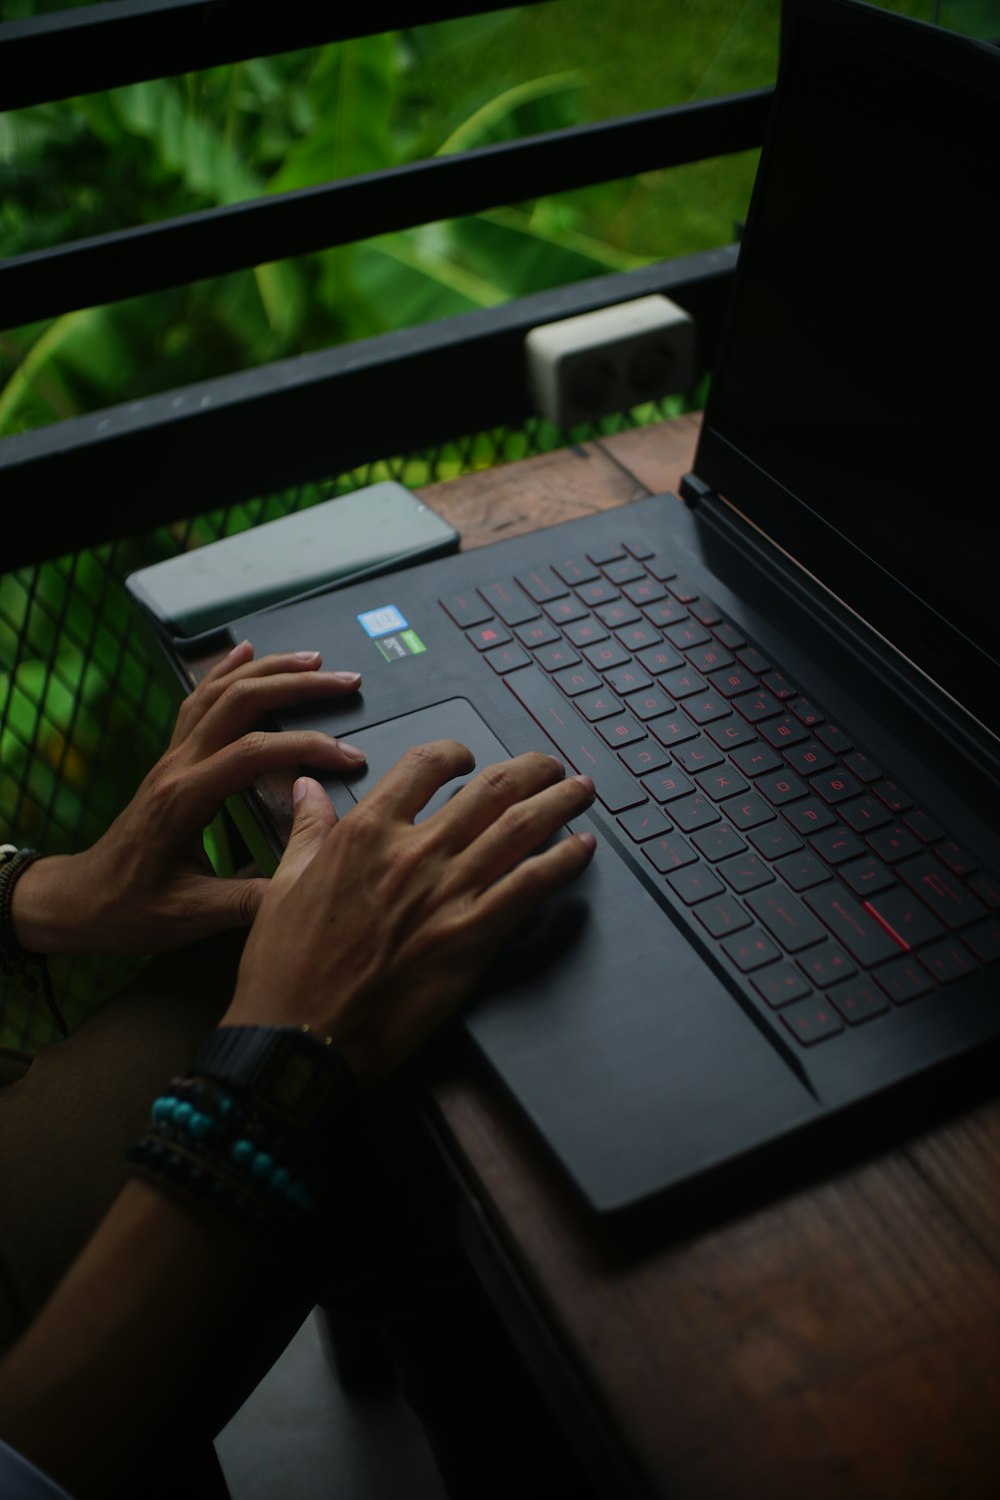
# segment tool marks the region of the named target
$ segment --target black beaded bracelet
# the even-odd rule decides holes
[[[29,992],[33,992],[41,985],[47,1007],[63,1039],[68,1036],[68,1028],[54,996],[46,961],[43,955],[32,953],[23,947],[14,930],[12,916],[13,891],[17,881],[32,864],[42,857],[39,851],[31,849],[19,849],[11,844],[2,844],[0,848],[0,974],[4,977],[17,977]],[[37,971],[37,979],[31,970]]]

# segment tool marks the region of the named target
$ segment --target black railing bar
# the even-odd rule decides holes
[[[114,538],[140,534],[158,525],[451,439],[458,435],[522,421],[533,412],[524,377],[524,338],[531,327],[661,291],[686,308],[697,321],[701,365],[708,368],[715,355],[738,250],[731,246],[573,284],[484,309],[207,381],[0,440],[0,532],[4,537],[4,569]],[[52,510],[52,495],[64,497],[57,516]]]
[[[537,0],[374,0],[359,6],[336,5],[313,0],[137,0],[109,0],[75,9],[0,24],[0,109],[7,110],[142,81],[358,37],[541,2]]]
[[[0,263],[0,328],[22,325],[77,308],[94,306],[438,220],[456,218],[505,204],[744,150],[761,144],[772,90],[764,89],[544,134],[169,219],[25,254]]]

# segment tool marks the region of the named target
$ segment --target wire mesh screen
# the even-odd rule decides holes
[[[536,418],[517,428],[499,428],[238,505],[229,506],[180,523],[0,575],[0,840],[39,849],[46,854],[72,854],[95,841],[131,798],[145,774],[166,747],[173,721],[173,702],[141,636],[134,629],[124,578],[133,570],[382,479],[393,478],[413,488],[655,420],[677,413],[678,402],[643,407],[567,434]],[[135,970],[136,960],[56,958],[49,965],[55,991],[71,1029]],[[0,1045],[34,1051],[53,1035],[46,1007],[14,979],[0,979]]]

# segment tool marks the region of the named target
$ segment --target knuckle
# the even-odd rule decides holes
[[[241,760],[256,761],[265,751],[269,742],[269,735],[263,730],[251,730],[240,737],[233,745],[233,751]]]
[[[498,798],[513,795],[515,778],[514,773],[509,762],[502,762],[485,768],[480,774],[480,781],[487,790]]]

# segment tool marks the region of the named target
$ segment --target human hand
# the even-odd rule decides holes
[[[465,1000],[508,935],[542,901],[581,872],[592,856],[596,841],[590,833],[574,834],[536,853],[557,830],[593,802],[594,784],[586,777],[565,778],[564,768],[551,756],[532,752],[488,768],[419,825],[413,820],[442,784],[472,768],[472,753],[453,740],[412,748],[339,823],[320,784],[306,776],[295,782],[295,815],[288,847],[266,893],[244,951],[234,998],[220,1025],[305,1025],[320,1037],[330,1036],[361,1082],[371,1083],[396,1068]]]
[[[357,769],[364,755],[318,731],[265,732],[256,727],[264,715],[311,699],[344,697],[358,690],[360,674],[321,671],[319,652],[288,653],[254,660],[251,643],[244,641],[219,662],[181,705],[169,749],[145,778],[132,801],[92,848],[77,855],[42,859],[27,869],[14,890],[13,920],[19,940],[30,952],[144,953],[176,947],[230,928],[250,926],[268,884],[266,879],[227,880],[216,877],[203,848],[202,833],[225,801],[267,772],[309,765],[331,770]]]

